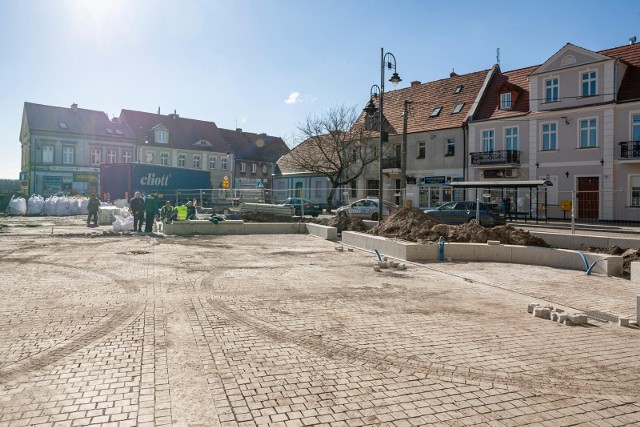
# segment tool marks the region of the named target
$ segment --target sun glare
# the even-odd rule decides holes
[[[96,36],[111,38],[114,31],[119,31],[125,22],[127,16],[123,13],[124,7],[124,0],[67,0],[65,3],[69,14],[74,17],[73,22],[73,28],[76,36],[88,40]]]

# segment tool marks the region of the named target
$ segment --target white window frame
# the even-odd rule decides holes
[[[160,164],[164,166],[170,166],[170,153],[168,152],[161,152],[160,155]]]
[[[209,156],[209,169],[213,170],[216,169],[216,163],[217,159],[216,156]]]
[[[597,81],[598,73],[596,69],[591,69],[580,73],[579,86],[579,92],[582,97],[587,97],[596,96],[598,93],[598,88]],[[584,87],[585,82],[588,84],[588,93],[585,94]],[[589,78],[585,81],[583,76],[589,76]],[[593,93],[590,93],[592,84],[593,86]],[[590,77],[591,73],[596,75],[594,77]]]
[[[482,130],[482,152],[491,152],[495,151],[495,128],[491,128],[493,129],[488,129]]]
[[[629,130],[630,132],[629,137],[629,141],[640,141],[640,111],[632,111],[629,115],[629,121],[630,125]],[[634,124],[634,117],[638,117],[638,122]],[[637,130],[637,138],[635,137],[634,136],[634,130]]]
[[[597,117],[590,117],[588,118],[579,119],[577,122],[578,129],[577,130],[578,142],[578,148],[584,149],[585,148],[598,148],[598,122]],[[583,130],[581,125],[585,122],[589,122],[586,129],[587,135],[586,144],[582,137]],[[592,142],[592,131],[596,132],[594,137]],[[595,125],[591,126],[591,121],[595,121]]]
[[[228,167],[228,158],[226,157],[222,157],[221,160],[221,170],[226,171]]]
[[[550,76],[550,77],[546,79],[545,78],[543,83],[544,97],[545,103],[550,103],[559,102],[560,100],[560,94],[559,90],[560,82],[559,84],[560,79],[559,76]],[[548,96],[547,92],[550,88],[552,90],[555,86],[556,92],[555,99],[550,99]],[[554,81],[555,79],[555,85],[554,85],[549,88],[547,88],[547,82],[549,82]]]
[[[179,153],[178,156],[178,167],[186,167],[186,154],[182,153]]]
[[[116,163],[117,161],[117,150],[115,149],[107,149],[106,156],[106,163]]]
[[[627,188],[629,189],[628,198],[628,207],[640,207],[640,175],[628,175],[628,184]],[[633,178],[638,178],[638,186],[636,192],[637,193],[635,197],[634,196]]]
[[[511,127],[504,128],[504,132],[505,150],[517,151],[519,148],[519,126]],[[514,131],[511,135],[507,135],[509,130]]]
[[[195,169],[200,169],[201,167],[201,155],[199,154],[194,154],[192,157],[192,167]]]
[[[155,141],[156,143],[167,144],[168,142],[168,132],[165,130],[157,130],[155,131],[156,135]]]
[[[540,124],[540,129],[541,141],[540,139],[541,147],[541,151],[558,151],[558,122],[545,122]],[[544,143],[544,139],[545,135],[550,135],[548,136],[555,135],[555,140],[553,148],[545,148]],[[555,129],[552,131],[550,130],[546,132],[544,131],[544,127],[548,125],[550,126],[553,125]]]
[[[246,173],[246,165],[243,161],[240,166],[240,172],[242,173]]]
[[[91,148],[90,153],[90,164],[93,165],[100,165],[102,160],[101,158],[102,150],[99,148]]]
[[[257,165],[253,163],[251,165],[251,172],[252,174],[256,174],[257,172]]]
[[[268,169],[267,165],[263,165],[263,175],[267,175],[268,173]]]
[[[153,164],[154,162],[154,152],[152,151],[146,151],[146,157],[145,155],[146,163],[149,164]]]
[[[445,157],[450,157],[455,156],[455,145],[456,143],[455,138],[448,138],[446,143],[445,150]]]
[[[417,151],[416,158],[418,159],[422,159],[426,158],[426,141],[418,141],[417,144]]]
[[[511,110],[512,106],[512,93],[510,92],[505,92],[500,94],[500,109],[503,110]]]
[[[127,150],[122,152],[122,158],[124,163],[131,163],[132,161],[132,152]]]
[[[53,164],[55,160],[55,146],[52,144],[42,144],[42,163],[51,164]],[[47,155],[44,154],[46,153]]]
[[[63,145],[62,150],[63,155],[62,158],[62,163],[66,165],[72,165],[74,164],[75,156],[75,146],[71,145]]]

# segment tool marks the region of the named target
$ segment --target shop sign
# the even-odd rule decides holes
[[[98,175],[93,173],[85,173],[79,172],[81,173],[74,173],[73,176],[73,181],[76,182],[86,182],[97,183],[98,181]]]

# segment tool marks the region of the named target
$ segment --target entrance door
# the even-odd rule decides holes
[[[578,216],[579,219],[598,219],[599,215],[599,177],[578,177],[578,184],[577,192]]]

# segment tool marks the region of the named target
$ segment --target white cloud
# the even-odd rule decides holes
[[[291,93],[290,93],[289,97],[284,101],[286,104],[293,104],[302,102],[301,95],[299,92],[295,91]]]

